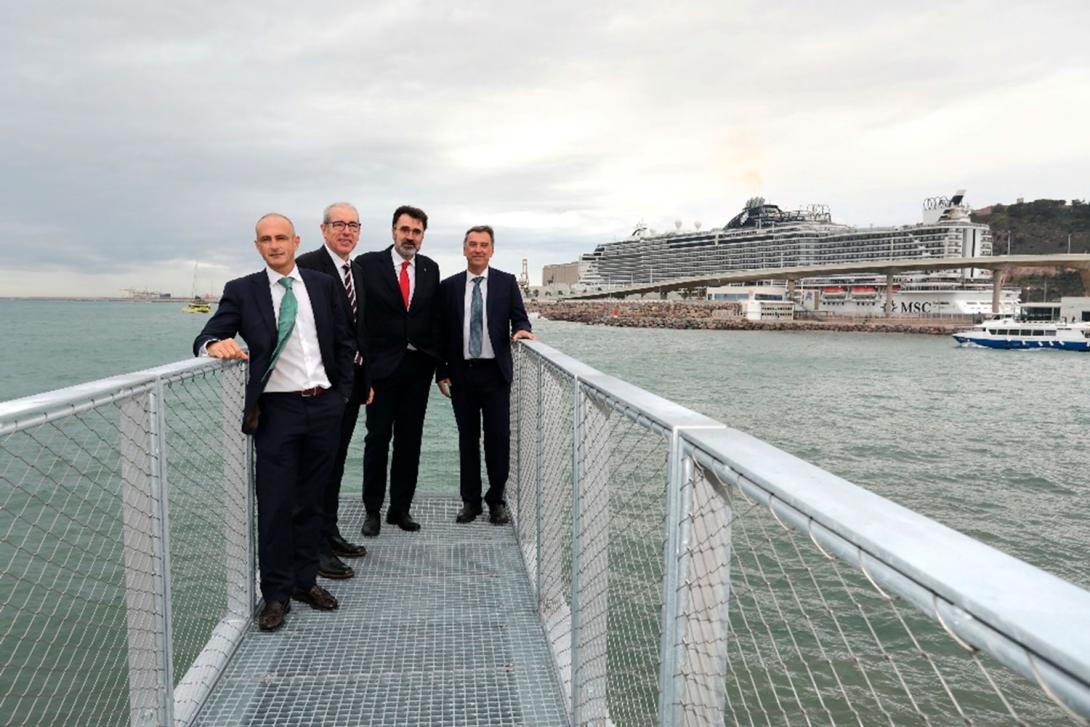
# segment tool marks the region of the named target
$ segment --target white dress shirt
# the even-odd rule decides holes
[[[495,355],[490,340],[488,332],[487,297],[488,275],[488,267],[479,275],[467,270],[464,304],[463,335],[463,355],[466,360],[473,358],[469,350],[471,311],[474,285],[472,281],[476,277],[484,278],[479,282],[482,304],[482,334],[480,355],[475,358],[486,359],[494,359]]]
[[[351,260],[345,260],[341,258],[326,245],[323,244],[323,247],[333,262],[341,281],[343,287],[344,271],[343,266],[347,264],[350,266]]]
[[[314,315],[310,299],[298,267],[294,267],[288,275],[284,276],[267,267],[266,272],[269,280],[274,316],[278,326],[281,303],[287,290],[278,282],[283,276],[293,278],[292,290],[297,301],[297,312],[294,328],[286,341],[265,388],[265,392],[284,392],[299,391],[315,387],[330,388],[331,384],[326,374],[321,356]]]

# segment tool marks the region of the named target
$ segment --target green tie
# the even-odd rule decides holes
[[[292,291],[293,279],[285,276],[276,281],[286,289],[280,305],[277,335],[277,343],[271,358],[269,366],[262,379],[263,383],[268,380],[283,349],[294,328],[298,306],[296,297]]]

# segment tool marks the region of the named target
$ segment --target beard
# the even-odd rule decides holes
[[[417,251],[417,246],[411,242],[394,242],[394,248],[398,254],[405,259],[410,260],[414,257]]]

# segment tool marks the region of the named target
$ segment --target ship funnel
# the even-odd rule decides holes
[[[682,220],[678,219],[674,221],[675,229],[676,230],[680,231],[681,228],[683,223]]]
[[[694,225],[695,229],[699,231],[702,227],[702,222],[700,221],[694,221]]]

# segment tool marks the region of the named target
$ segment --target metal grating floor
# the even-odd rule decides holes
[[[295,601],[284,628],[270,635],[253,626],[196,721],[196,725],[569,725],[564,704],[512,526],[491,526],[485,516],[466,526],[453,523],[461,501],[451,498],[417,498],[412,511],[423,530],[412,535],[384,522],[379,538],[363,538],[358,533],[364,510],[358,497],[341,502],[342,529],[349,540],[367,544],[367,557],[348,561],[356,570],[356,577],[345,581],[318,580],[341,601],[339,610],[324,614]]]

